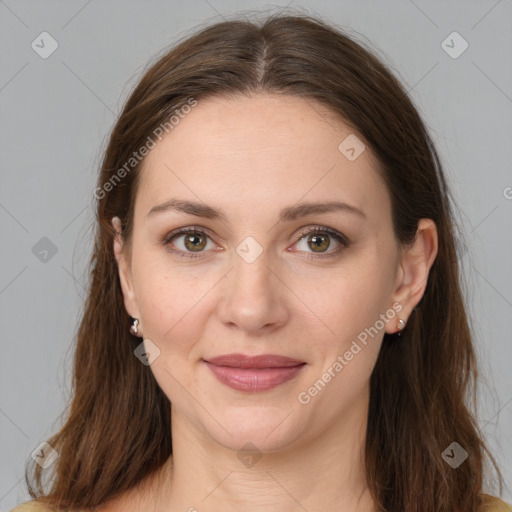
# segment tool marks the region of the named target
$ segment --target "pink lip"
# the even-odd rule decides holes
[[[257,368],[261,369],[266,368],[287,368],[297,366],[305,362],[298,360],[283,356],[272,354],[266,354],[255,356],[251,356],[237,353],[233,353],[206,359],[207,362],[220,366],[227,366],[245,369],[250,368]]]
[[[274,355],[248,356],[241,354],[231,354],[208,359],[205,363],[219,381],[224,384],[229,386],[234,389],[242,391],[264,391],[275,387],[291,379],[307,364],[298,360],[282,356]]]

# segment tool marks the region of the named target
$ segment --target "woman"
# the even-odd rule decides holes
[[[483,492],[485,461],[492,460],[465,400],[477,373],[473,345],[460,289],[451,205],[439,158],[420,117],[398,81],[368,50],[324,22],[305,16],[270,16],[261,26],[245,21],[230,21],[207,27],[163,55],[145,74],[127,102],[111,136],[97,185],[97,233],[91,265],[90,290],[78,335],[74,367],[74,393],[66,423],[47,443],[60,455],[46,470],[34,463],[33,479],[26,478],[33,501],[14,510],[178,511],[291,510],[467,512],[511,510],[506,503]]]

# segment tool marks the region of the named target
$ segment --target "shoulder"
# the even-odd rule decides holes
[[[49,508],[48,505],[36,500],[33,500],[22,503],[10,511],[12,512],[54,512],[53,509]]]
[[[23,503],[17,506],[9,512],[61,512],[40,501],[35,500],[31,500]],[[97,510],[103,512],[105,508],[98,508],[94,510]]]
[[[482,512],[512,512],[512,506],[498,498],[488,495],[484,494],[482,495],[483,501],[483,507]]]

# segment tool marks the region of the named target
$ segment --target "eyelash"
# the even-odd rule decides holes
[[[350,246],[351,242],[346,236],[331,228],[320,226],[315,226],[311,228],[306,228],[300,231],[299,237],[295,243],[297,243],[305,237],[309,235],[327,234],[333,237],[341,245],[336,250],[324,253],[310,253],[305,257],[309,260],[312,259],[332,257],[337,255],[342,251]],[[170,248],[170,242],[181,235],[196,234],[212,238],[203,229],[190,226],[191,227],[181,228],[165,235],[161,242],[171,252],[181,257],[190,258],[197,258],[203,256],[204,251],[196,253],[185,252],[181,250],[177,250]]]

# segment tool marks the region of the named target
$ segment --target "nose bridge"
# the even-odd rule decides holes
[[[255,288],[254,292],[258,293],[262,290],[268,290],[271,272],[270,267],[271,263],[269,255],[269,250],[264,250],[260,245],[256,246],[254,242],[247,242],[243,241],[236,249],[236,254],[233,255],[233,283],[237,288],[237,292],[249,292],[251,295],[251,287]]]

